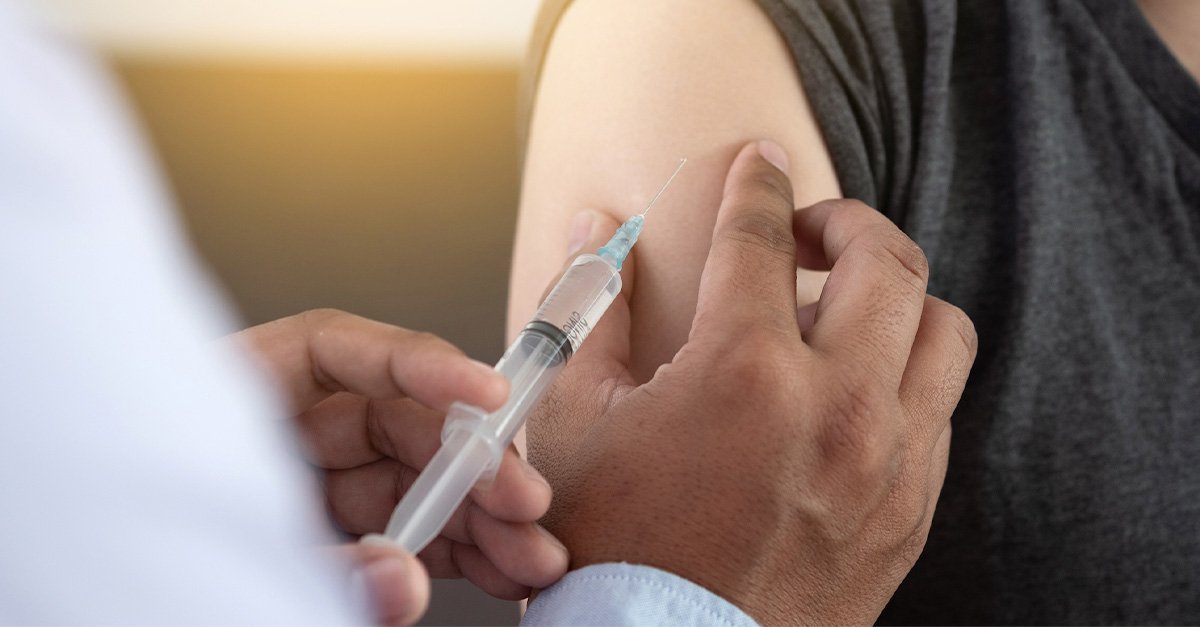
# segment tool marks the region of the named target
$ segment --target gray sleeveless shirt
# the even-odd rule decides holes
[[[1200,87],[1165,47],[1131,0],[758,0],[789,43],[845,192],[884,212],[922,246],[931,261],[930,292],[966,310],[980,333],[980,353],[953,423],[951,461],[926,550],[879,620],[885,623],[1024,624],[1200,623]],[[558,0],[543,15],[542,42],[565,2]]]

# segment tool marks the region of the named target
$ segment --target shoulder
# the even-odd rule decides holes
[[[755,137],[770,137],[784,145],[792,158],[794,179],[807,182],[796,200],[821,199],[840,194],[823,140],[805,94],[790,48],[768,15],[752,0],[576,0],[553,3],[543,22],[553,22],[553,29],[542,28],[544,40],[535,49],[527,83],[529,126],[527,171],[539,168],[538,155],[549,155],[546,144],[587,149],[592,168],[612,162],[611,172],[624,172],[629,163],[671,163],[683,155],[699,155],[725,145],[732,149]],[[607,185],[606,189],[623,189],[629,185]],[[599,184],[613,183],[588,175]],[[603,197],[603,188],[592,191]]]

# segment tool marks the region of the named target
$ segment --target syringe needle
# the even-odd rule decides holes
[[[687,163],[687,158],[682,158],[678,167],[651,201],[641,214],[644,217],[653,206],[658,199],[670,184],[682,168]]]

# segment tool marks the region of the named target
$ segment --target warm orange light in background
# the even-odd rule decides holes
[[[26,0],[53,25],[90,43],[111,62],[157,151],[196,247],[250,325],[317,307],[335,307],[396,325],[437,333],[480,360],[494,361],[503,349],[505,294],[519,189],[517,122],[518,74],[540,0]],[[465,582],[438,581],[424,624],[516,624],[517,605],[490,599]]]
[[[373,60],[420,60],[515,63],[522,55],[540,1],[534,0],[46,0],[33,1],[56,25],[89,40],[101,48],[121,55],[219,58]]]

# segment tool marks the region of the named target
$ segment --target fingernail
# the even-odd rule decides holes
[[[759,140],[757,143],[758,150],[761,156],[786,174],[789,170],[789,164],[787,155],[783,148],[776,143],[770,140]]]
[[[534,523],[535,529],[554,546],[561,550],[565,554],[570,554],[564,544],[540,524]]]
[[[576,215],[571,224],[569,231],[569,235],[568,256],[573,255],[581,249],[589,237],[594,220],[594,214],[590,211],[583,211]]]

